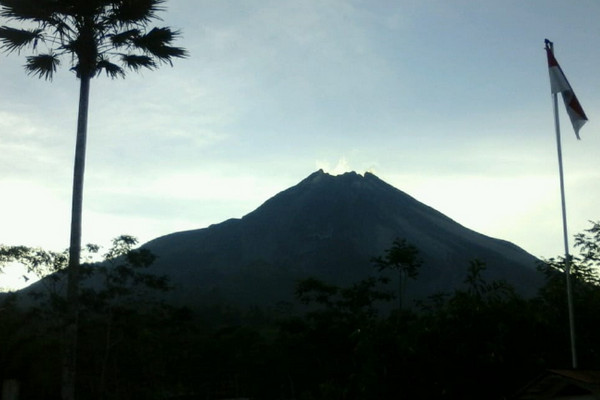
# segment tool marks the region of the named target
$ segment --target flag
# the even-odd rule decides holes
[[[580,139],[579,134],[580,128],[586,123],[588,119],[573,90],[562,70],[555,57],[552,50],[549,46],[550,42],[546,40],[546,48],[551,87],[551,94],[561,93],[562,95],[565,106],[577,138]]]

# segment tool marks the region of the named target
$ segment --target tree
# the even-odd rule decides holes
[[[82,305],[88,308],[87,316],[97,315],[100,322],[93,330],[97,332],[103,331],[103,337],[94,341],[99,346],[93,353],[101,355],[99,373],[89,375],[98,376],[99,381],[95,386],[102,395],[106,389],[106,384],[108,369],[108,362],[117,340],[119,323],[128,324],[141,312],[146,309],[154,309],[153,293],[158,292],[166,292],[169,288],[166,276],[157,276],[145,270],[155,261],[155,257],[148,249],[133,249],[138,242],[133,236],[122,235],[112,240],[112,246],[103,256],[104,262],[88,266],[90,275],[96,282],[82,290]]]
[[[148,24],[157,17],[157,12],[163,11],[162,0],[0,0],[0,15],[10,20],[25,24],[28,28],[0,26],[0,48],[8,53],[30,48],[34,54],[26,57],[25,69],[28,74],[51,80],[64,56],[70,61],[72,70],[80,81],[80,87],[72,199],[71,226],[68,273],[68,299],[70,319],[65,335],[66,339],[63,384],[63,399],[71,399],[75,397],[74,391],[77,327],[79,274],[80,264],[83,192],[90,80],[104,71],[111,78],[124,77],[126,69],[137,71],[143,68],[154,69],[161,63],[172,63],[172,58],[183,58],[187,56],[186,50],[172,45],[180,33],[167,27],[155,27],[148,30]]]
[[[414,246],[407,243],[405,239],[395,239],[390,248],[385,250],[385,255],[373,258],[372,262],[378,267],[379,271],[389,269],[398,271],[398,294],[399,310],[403,309],[403,297],[405,293],[405,287],[408,279],[415,279],[418,275],[418,271],[422,264],[418,249]]]
[[[577,346],[577,354],[579,367],[585,366],[595,368],[600,364],[600,350],[596,348],[595,343],[600,327],[595,316],[597,309],[600,305],[600,222],[589,221],[593,226],[575,235],[575,247],[579,256],[569,256],[569,272],[571,280],[572,290],[573,317]],[[571,317],[568,313],[568,295],[565,285],[565,272],[566,259],[562,256],[545,260],[540,264],[539,268],[546,276],[547,282],[540,292],[540,299],[543,306],[547,307],[549,311],[547,314],[554,318],[554,323],[559,327],[565,341],[567,336],[574,333],[566,329],[571,326],[565,322]]]
[[[600,276],[599,272],[600,264],[600,221],[589,221],[593,226],[581,233],[575,234],[575,247],[578,248],[581,258],[577,269],[574,273],[581,279],[596,286],[600,286]]]
[[[64,327],[66,306],[65,295],[66,269],[68,264],[68,250],[58,252],[24,246],[0,246],[0,266],[16,263],[22,265],[28,273],[32,273],[40,279],[36,284],[25,291],[28,297],[23,297],[23,293],[14,293],[16,308],[21,308],[18,329],[15,329],[13,345],[8,340],[6,352],[15,354],[14,358],[20,359],[19,369],[26,372],[17,375],[23,382],[23,396],[44,396],[39,393],[55,393],[60,385],[53,383],[60,381],[60,369],[55,367],[60,361],[58,345]],[[97,251],[97,246],[87,246],[83,254],[82,260],[90,260]],[[41,377],[37,370],[39,365],[46,371],[45,376]],[[39,336],[40,340],[32,341],[30,334]],[[44,354],[43,361],[37,354]],[[35,391],[31,393],[31,387],[36,387]],[[17,344],[26,342],[26,346]],[[7,317],[3,314],[2,319]]]
[[[79,367],[80,377],[77,383],[79,390],[84,389],[88,398],[117,398],[126,390],[121,382],[132,382],[139,378],[139,371],[157,373],[165,368],[160,362],[165,353],[157,349],[159,343],[171,341],[163,337],[162,327],[176,309],[165,305],[162,293],[169,289],[167,277],[147,271],[156,257],[146,249],[133,249],[138,240],[130,236],[122,235],[113,240],[112,245],[102,257],[103,262],[94,262],[100,249],[97,245],[87,245],[82,253],[82,285],[80,299],[82,314],[79,320],[79,358],[87,361]],[[0,246],[0,267],[8,263],[19,263],[39,277],[40,281],[25,291],[32,299],[21,298],[22,293],[14,293],[15,305],[26,306],[18,314],[15,307],[15,315],[20,316],[21,322],[16,333],[8,333],[10,326],[0,324],[0,339],[4,333],[8,348],[0,352],[0,358],[23,359],[17,363],[11,363],[27,370],[40,363],[38,359],[43,353],[47,369],[55,370],[47,359],[54,361],[53,339],[58,337],[64,322],[66,308],[65,287],[68,252],[56,252],[22,246]],[[0,304],[1,321],[11,315],[8,300]],[[28,376],[29,386],[50,386],[41,384],[41,376]],[[47,350],[31,356],[27,355],[37,346],[46,346]],[[164,383],[157,380],[151,389],[147,383],[143,389],[151,390]],[[30,333],[35,333],[44,340],[32,341]],[[153,352],[147,352],[149,341],[152,345]],[[10,341],[15,342],[15,346],[10,347]],[[18,346],[25,341],[27,346]]]
[[[314,278],[303,279],[297,283],[295,294],[298,300],[308,308],[304,316],[285,319],[280,323],[280,338],[282,345],[284,367],[292,387],[299,392],[299,398],[365,398],[366,388],[372,388],[371,377],[380,374],[377,356],[382,320],[380,316],[381,308],[394,298],[385,287],[389,280],[384,277],[368,277],[347,287],[333,285]]]

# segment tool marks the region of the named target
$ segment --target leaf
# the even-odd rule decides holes
[[[0,4],[2,8],[0,11],[0,15],[6,18],[22,21],[27,21],[46,22],[51,18],[56,8],[56,0],[2,0]]]
[[[138,72],[141,68],[156,69],[160,63],[171,63],[172,58],[182,58],[187,56],[187,50],[171,45],[180,33],[169,28],[154,28],[146,33],[146,26],[162,9],[163,0],[0,0],[0,16],[25,22],[28,29],[19,29],[6,26],[0,27],[0,50],[8,52],[19,51],[25,47],[33,47],[33,57],[28,57],[25,67],[28,74],[51,80],[59,64],[58,57],[69,53],[71,70],[75,72],[78,78],[98,76],[103,70],[111,78],[124,77],[126,68]],[[48,47],[47,54],[39,54],[36,47],[41,39]],[[124,65],[117,65],[110,59],[114,56],[119,57]]]
[[[134,39],[133,40],[134,45],[157,58],[162,62],[166,62],[171,63],[171,58],[183,58],[187,57],[187,51],[183,48],[171,46],[169,45],[181,34],[177,31],[173,31],[168,28],[153,28],[151,31]]]
[[[112,63],[105,59],[101,59],[97,64],[98,75],[104,70],[109,77],[113,79],[120,77],[125,77],[125,73],[123,69],[116,64]]]
[[[2,43],[0,47],[8,52],[19,51],[26,46],[31,45],[35,48],[39,40],[43,40],[42,29],[33,29],[29,30],[25,29],[18,29],[6,26],[2,26],[0,29],[0,42]]]
[[[158,47],[166,45],[171,43],[179,34],[177,31],[173,31],[167,27],[159,28],[155,27],[149,32],[143,35],[140,35],[135,41],[136,46],[145,49],[149,49],[153,47]]]
[[[140,31],[137,29],[133,29],[115,34],[109,35],[109,38],[113,47],[117,48],[123,46],[131,44],[132,40],[140,35]]]
[[[129,68],[135,71],[137,71],[142,68],[155,69],[157,66],[153,59],[151,57],[143,55],[126,54],[122,54],[121,57],[122,62]]]
[[[32,75],[36,75],[40,78],[43,78],[47,80],[51,80],[60,62],[57,55],[51,53],[49,54],[41,54],[33,56],[27,56],[26,61],[25,68],[28,74]]]
[[[157,19],[157,13],[165,10],[161,6],[164,2],[164,0],[124,0],[122,1],[115,2],[115,7],[108,18],[110,24],[119,24],[127,26],[134,25],[142,26],[153,19]]]

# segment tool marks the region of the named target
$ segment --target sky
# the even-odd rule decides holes
[[[369,172],[469,228],[489,236],[511,241],[537,257],[549,258],[564,254],[556,138],[544,40],[554,41],[555,54],[589,118],[577,141],[563,106],[559,105],[569,237],[591,227],[590,221],[600,220],[600,99],[599,2],[595,0],[507,0],[503,1],[469,0],[170,0],[156,25],[176,28],[183,34],[177,44],[186,48],[191,56],[155,71],[128,74],[126,79],[94,78],[91,89],[84,201],[83,242],[108,246],[111,239],[124,233],[136,236],[142,243],[172,232],[201,228],[250,213],[270,197],[294,185],[320,168],[333,175],[350,171]],[[27,51],[0,57],[0,244],[34,246],[58,251],[68,248],[72,173],[79,83],[65,58],[52,83],[26,75],[22,67]],[[6,267],[0,287],[15,287],[22,272]]]

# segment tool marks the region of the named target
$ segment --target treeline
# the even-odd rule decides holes
[[[562,258],[547,260],[538,267],[547,280],[535,298],[524,298],[504,282],[484,280],[485,264],[475,260],[465,268],[465,286],[450,293],[440,294],[411,305],[401,301],[404,287],[418,276],[419,260],[417,250],[403,241],[396,241],[384,255],[373,260],[373,276],[343,288],[313,278],[299,282],[296,289],[297,305],[279,304],[268,310],[236,308],[224,305],[200,310],[173,307],[163,302],[160,293],[169,289],[167,279],[146,272],[154,257],[144,250],[133,249],[134,239],[124,236],[115,240],[103,263],[85,264],[93,284],[82,290],[78,348],[77,387],[79,398],[94,399],[375,399],[394,398],[427,399],[506,399],[547,368],[570,368],[569,332]],[[55,273],[43,279],[34,300],[13,294],[4,296],[0,309],[0,377],[20,382],[20,399],[59,399],[61,339],[65,308],[61,276],[66,255],[20,247],[0,248],[0,263],[18,259],[32,269]],[[580,368],[600,369],[600,320],[596,311],[600,308],[600,291],[596,268],[600,259],[600,227],[596,222],[591,229],[575,237],[581,256],[573,261],[573,287]]]

